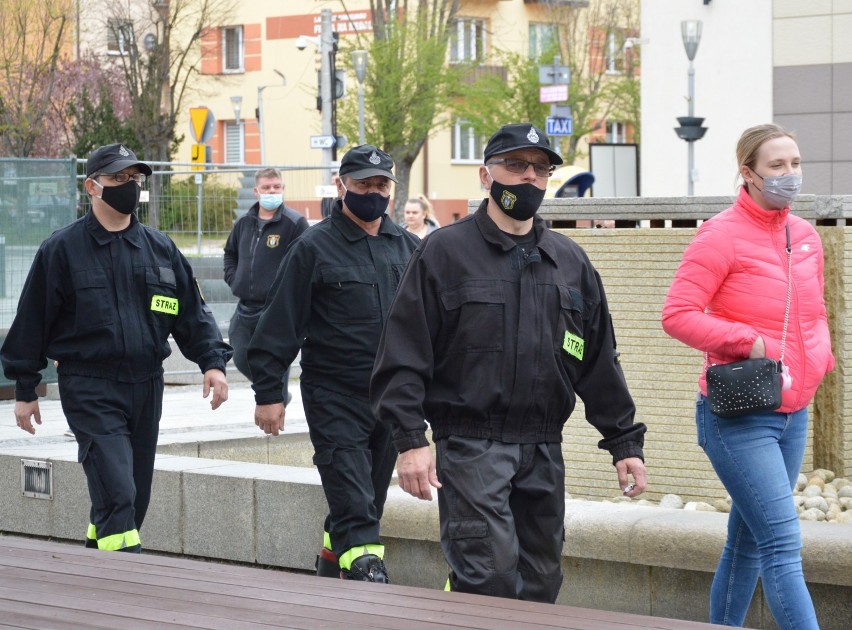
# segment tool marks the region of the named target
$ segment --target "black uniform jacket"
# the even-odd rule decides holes
[[[313,226],[291,245],[283,260],[247,352],[257,404],[282,403],[280,376],[296,357],[301,346],[302,381],[346,394],[367,397],[370,376],[381,332],[400,279],[420,239],[395,225],[385,214],[377,236],[370,236],[343,213],[339,199],[330,217]]]
[[[587,420],[605,437],[598,445],[612,453],[614,461],[642,454],[644,424],[634,424],[635,408],[618,361],[614,334],[601,279],[582,249],[570,239],[548,230],[538,216],[534,222],[536,247],[524,258],[518,245],[492,222],[484,201],[476,213],[431,234],[415,253],[402,280],[383,334],[371,383],[371,401],[376,418],[393,426],[395,443],[400,452],[427,445],[425,417],[436,439],[454,436],[488,439],[509,443],[561,442],[563,425],[573,411],[578,394],[584,402]]]
[[[16,400],[37,400],[35,390],[48,357],[59,361],[58,373],[84,375],[126,382],[140,382],[162,373],[162,362],[171,353],[167,337],[172,334],[185,357],[199,364],[202,372],[214,368],[223,370],[232,353],[231,348],[224,342],[210,310],[204,303],[192,275],[191,267],[172,241],[163,233],[143,225],[133,215],[128,230],[116,233],[106,231],[91,212],[86,216],[55,232],[40,246],[22,291],[16,315],[0,353],[6,378],[16,381]]]
[[[255,203],[246,214],[236,221],[224,247],[224,278],[234,294],[245,306],[262,308],[279,266],[290,243],[309,227],[307,220],[296,211],[283,205],[280,206],[273,217],[260,228],[259,204]]]

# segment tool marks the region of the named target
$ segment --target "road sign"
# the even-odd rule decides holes
[[[207,107],[202,106],[198,107],[189,107],[190,119],[190,128],[191,134],[196,143],[206,143],[213,137],[215,126],[215,117]]]
[[[335,137],[331,135],[321,135],[317,136],[310,136],[310,147],[314,149],[329,149],[335,147]]]
[[[568,136],[573,134],[573,117],[547,117],[546,122],[546,134],[552,136]]]
[[[539,101],[542,103],[548,103],[559,102],[568,100],[568,85],[544,85],[540,87],[540,97]]]
[[[195,171],[198,170],[205,170],[203,164],[211,161],[210,156],[211,152],[211,146],[204,144],[193,144],[191,147],[191,161],[192,163],[191,170]]]

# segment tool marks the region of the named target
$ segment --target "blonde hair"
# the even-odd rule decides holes
[[[746,166],[751,169],[753,169],[759,149],[764,143],[775,138],[788,137],[796,141],[795,135],[776,124],[765,124],[747,128],[742,134],[737,144],[736,153],[738,171],[737,176],[737,182],[739,182],[740,172],[742,166]]]
[[[414,204],[419,206],[424,213],[424,221],[427,220],[431,221],[436,227],[440,227],[440,224],[435,216],[432,205],[424,195],[420,194],[415,198],[411,198],[407,200],[406,204]]]

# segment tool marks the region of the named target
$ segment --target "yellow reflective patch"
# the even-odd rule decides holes
[[[138,546],[141,542],[138,530],[134,529],[126,532],[113,535],[98,539],[98,548],[103,551],[118,551],[126,548]]]
[[[177,315],[179,303],[177,298],[158,295],[154,295],[152,298],[150,309],[156,312],[160,312],[172,315]]]
[[[583,360],[584,348],[584,340],[581,338],[567,331],[565,331],[564,339],[562,349],[579,360]]]

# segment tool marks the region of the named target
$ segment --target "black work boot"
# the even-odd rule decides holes
[[[317,556],[315,565],[316,569],[316,575],[320,577],[325,577],[340,578],[340,570],[337,557],[328,549],[323,547],[319,555]]]
[[[386,568],[382,559],[375,555],[370,554],[359,557],[353,561],[349,570],[341,569],[340,576],[343,579],[365,581],[379,583],[390,583]]]

